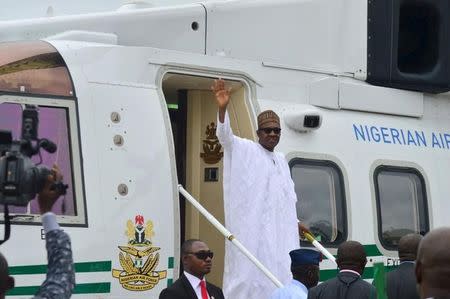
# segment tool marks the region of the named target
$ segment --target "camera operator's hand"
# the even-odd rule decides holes
[[[41,214],[45,214],[47,212],[51,211],[54,204],[61,194],[58,189],[52,188],[53,184],[57,182],[62,181],[62,175],[58,166],[55,164],[51,170],[51,174],[47,176],[47,180],[43,189],[38,196],[38,201],[40,209]]]

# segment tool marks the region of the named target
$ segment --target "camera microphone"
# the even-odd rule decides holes
[[[51,141],[47,139],[41,139],[39,143],[40,147],[41,147],[46,151],[49,153],[55,153],[57,149],[57,145]]]

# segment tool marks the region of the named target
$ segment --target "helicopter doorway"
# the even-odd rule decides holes
[[[213,83],[214,78],[168,73],[163,77],[163,91],[170,114],[175,147],[178,178],[179,182],[191,194],[215,217],[224,225],[222,176],[223,172],[223,150],[215,134],[217,118],[217,107],[214,96],[210,89]],[[208,280],[217,285],[222,286],[224,263],[224,237],[194,208],[180,196],[180,209],[181,241],[194,238],[204,240],[215,254],[213,270],[208,276]],[[228,108],[231,123],[234,133],[239,136],[255,140],[255,132],[247,99],[245,85],[238,81],[227,81],[226,84],[232,88],[232,99]]]

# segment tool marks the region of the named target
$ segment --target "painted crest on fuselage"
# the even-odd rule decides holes
[[[120,250],[119,255],[119,261],[122,269],[112,269],[112,276],[118,279],[122,287],[130,291],[146,291],[151,289],[167,276],[167,270],[157,271],[156,269],[159,263],[160,254],[156,251],[160,250],[160,247],[153,246],[151,239],[154,235],[153,227],[153,223],[150,219],[145,223],[143,215],[136,215],[134,224],[132,220],[127,220],[127,229],[125,233],[128,239],[126,246],[117,246]]]

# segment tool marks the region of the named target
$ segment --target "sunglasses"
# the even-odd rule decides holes
[[[263,133],[269,134],[273,131],[274,133],[278,135],[279,133],[280,135],[281,129],[282,128],[273,127],[275,128],[261,128],[258,130],[265,132]]]
[[[212,259],[214,255],[215,254],[211,251],[201,251],[197,252],[191,252],[187,254],[191,254],[195,256],[197,256],[195,257],[202,260],[206,260],[208,257]]]

